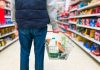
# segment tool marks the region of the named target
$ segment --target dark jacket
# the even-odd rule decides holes
[[[15,12],[16,21],[19,29],[20,28],[39,28],[47,26],[48,23],[50,22],[47,10],[47,0],[15,0],[15,6],[16,14]]]

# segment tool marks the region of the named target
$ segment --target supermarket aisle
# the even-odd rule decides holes
[[[79,48],[76,46],[72,49],[72,51],[70,55],[67,60],[50,60],[47,55],[47,52],[45,55],[45,70],[100,70],[100,65],[98,64],[94,61],[86,54]],[[0,54],[0,70],[19,70],[19,48],[20,44],[19,46],[19,41],[18,41],[12,45],[8,48],[2,52]],[[32,48],[32,50],[30,58],[30,70],[33,70],[34,68],[34,53],[33,49],[35,48]]]

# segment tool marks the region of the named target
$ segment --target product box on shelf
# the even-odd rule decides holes
[[[16,35],[14,34],[12,34],[3,38],[0,38],[0,47],[2,47],[6,45],[6,44],[10,42],[16,38]]]
[[[94,48],[96,49],[93,49],[92,48],[91,53],[97,56],[100,56],[100,45],[96,44],[94,44]]]
[[[95,27],[100,27],[100,18],[95,17],[93,18],[86,18],[78,19],[77,24],[86,26]]]
[[[100,41],[100,31],[96,31],[95,33],[95,37],[94,35],[95,40]]]
[[[100,27],[100,19],[99,17],[95,25],[96,27]]]
[[[4,35],[5,34],[9,33],[15,30],[15,27],[13,25],[12,27],[0,28],[0,36]]]
[[[1,47],[6,45],[6,41],[4,39],[0,39],[0,47]]]

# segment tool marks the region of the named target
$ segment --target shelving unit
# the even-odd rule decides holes
[[[87,53],[95,60],[99,63],[100,63],[100,55],[99,57],[92,54],[90,50],[86,48],[82,42],[78,42],[75,38],[68,36],[65,32],[61,31],[61,33],[62,33],[75,43],[82,49]],[[68,30],[73,32],[79,35],[81,34],[77,33],[76,32],[69,29]],[[65,29],[61,27],[59,27],[62,29]],[[82,35],[82,37],[83,37],[83,36]],[[98,41],[98,43],[99,43],[99,42]]]
[[[78,24],[75,22],[69,21],[69,24]]]
[[[92,4],[89,5],[82,8],[77,9],[79,8],[75,8],[71,10],[70,11],[70,12],[77,11],[75,10],[80,11],[87,9],[98,6],[100,6],[100,0],[99,2]],[[77,3],[77,2],[76,1],[76,3]]]
[[[78,1],[70,2],[70,5],[73,5],[78,3],[82,1],[80,0],[76,0]]]
[[[96,14],[90,14],[86,15],[74,16],[68,18],[79,18],[90,17],[100,17],[100,13]]]
[[[67,29],[70,31],[83,37],[91,41],[100,45],[100,42],[94,39],[89,37],[90,36],[85,36],[80,33],[76,32],[75,30]]]
[[[1,36],[0,37],[1,38],[5,37],[12,34],[16,32],[17,31],[13,31],[11,32],[10,32]]]
[[[59,20],[68,20],[70,18],[59,18]]]
[[[7,10],[12,10],[10,8],[6,7],[4,8]]]
[[[12,15],[12,11],[11,8],[9,4],[11,4],[11,2],[9,0],[4,0],[6,5],[7,4],[7,6],[4,9],[6,11],[6,15],[5,15],[6,22],[4,24],[0,24],[0,29],[3,29],[3,33],[4,33],[4,30],[5,32],[7,31],[8,32],[7,30],[5,31],[5,28],[8,28],[9,29],[10,27],[15,27],[15,24],[13,24],[11,19],[12,19],[12,16],[11,15]],[[10,40],[8,40],[9,42],[6,41],[6,37],[10,39],[9,36],[16,33],[18,31],[14,29],[13,30],[12,32],[6,33],[3,35],[0,36],[0,39],[2,41],[2,40],[5,40],[7,43],[5,44],[5,46],[4,45],[1,45],[1,42],[0,45],[1,45],[0,47],[0,52],[9,46],[9,45],[13,44],[14,42],[18,40],[18,37],[15,36],[15,39],[13,39],[14,37],[11,38],[11,41]],[[10,10],[10,14],[8,14]],[[9,19],[8,21],[7,19]],[[8,12],[8,13],[7,12]],[[10,14],[11,14],[11,15]],[[9,16],[8,16],[9,15]],[[10,23],[11,22],[11,23]],[[11,31],[11,30],[10,31]],[[12,39],[13,39],[13,40]]]
[[[73,25],[77,27],[87,28],[92,30],[93,29],[97,31],[100,31],[100,27],[95,27],[83,25],[81,25],[76,22],[71,21],[70,19],[73,19],[71,20],[76,19],[88,18],[92,18],[96,17],[100,18],[100,13],[95,13],[97,14],[88,14],[73,16],[69,16],[68,20],[69,18],[69,23],[68,21],[69,25]],[[87,53],[94,59],[98,62],[100,63],[100,56],[97,56],[91,53],[91,51],[84,46],[83,43],[78,41],[74,38],[67,34],[65,33],[67,32],[63,33],[65,35],[70,39],[81,48]],[[66,30],[72,33],[73,34],[78,35],[76,36],[80,36],[98,45],[99,45],[100,45],[100,41],[95,40],[95,39],[88,36],[89,35],[80,34],[82,33],[75,31],[77,30],[68,29],[70,28],[66,29],[63,27],[59,27],[63,30]],[[69,14],[72,14],[70,13],[76,11],[79,12],[89,9],[88,10],[96,7],[100,7],[100,1],[97,2],[92,4],[91,4],[87,6],[85,6],[81,8],[75,8],[69,11]],[[72,1],[74,2],[70,4],[71,6],[79,3],[80,1],[81,3],[81,0],[77,0],[77,2]],[[62,19],[62,23],[65,23],[63,21]],[[66,19],[66,18],[65,17],[65,19]],[[100,46],[99,46],[99,47],[100,47]]]
[[[15,26],[15,24],[4,24],[6,25],[1,25],[0,28],[11,27],[11,26]]]
[[[79,27],[87,28],[91,29],[100,30],[100,28],[99,27],[95,27],[83,25],[80,25],[75,22],[69,21],[69,24],[74,24]],[[63,22],[62,21],[62,23],[63,23]]]
[[[77,8],[70,10],[70,12],[69,13],[77,10]]]
[[[18,39],[18,37],[16,38],[10,42],[9,42],[4,46],[0,47],[0,52],[6,48],[10,45],[17,41]]]
[[[91,4],[82,8],[79,8],[78,11],[81,11],[87,9],[98,6],[100,6],[100,1],[98,2],[97,2],[93,4]]]
[[[5,16],[5,18],[13,18],[10,16]]]
[[[78,27],[90,28],[91,29],[100,30],[100,28],[98,27],[94,27],[82,25],[77,24]]]
[[[60,21],[58,19],[57,24],[60,24],[69,25],[69,23]]]
[[[100,55],[99,57],[92,54],[89,49],[85,48],[85,47],[82,42],[78,42],[77,40],[74,39],[76,38],[68,37],[68,35],[64,34],[65,35],[74,42],[87,53],[93,58],[100,63]]]
[[[4,0],[7,2],[11,3],[11,1],[9,0]]]

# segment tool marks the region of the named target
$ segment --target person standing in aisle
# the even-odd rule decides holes
[[[30,1],[26,0],[15,0],[15,13],[16,23],[15,21],[17,28],[18,26],[19,38],[20,43],[21,47],[20,60],[20,70],[29,70],[29,61],[30,51],[32,43],[33,38],[34,40],[34,45],[35,61],[35,70],[44,70],[44,58],[45,44],[45,40],[47,32],[47,24],[52,23],[53,28],[53,32],[59,32],[58,27],[55,23],[56,23],[57,13],[57,11],[55,7],[56,3],[56,0],[28,0]]]

